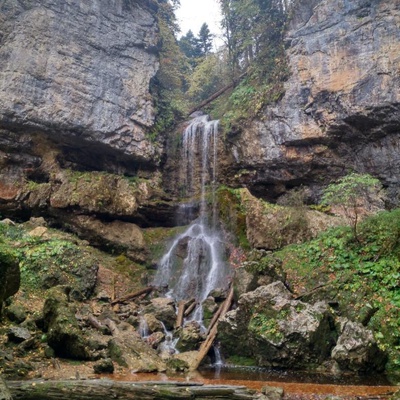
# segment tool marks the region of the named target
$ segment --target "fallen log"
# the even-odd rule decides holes
[[[209,399],[232,399],[243,400],[256,399],[256,392],[243,386],[215,385],[208,385],[178,382],[128,382],[114,381],[106,379],[98,380],[80,380],[58,381],[19,381],[7,382],[9,388],[14,400],[92,400],[116,399],[137,400]]]
[[[132,300],[135,298],[140,296],[146,294],[146,295],[152,292],[154,288],[150,286],[133,293],[127,295],[123,297],[116,299],[111,302],[111,305],[115,305],[116,304],[121,303]]]
[[[242,74],[234,81],[221,89],[199,104],[191,109],[189,112],[189,116],[190,115],[196,111],[197,111],[204,107],[216,99],[223,94],[228,90],[234,87],[239,83],[241,79],[247,75],[247,71]]]
[[[181,327],[183,323],[184,315],[185,308],[187,303],[184,301],[180,301],[178,305],[178,310],[177,317],[175,325],[175,328],[177,328]]]
[[[218,323],[220,318],[224,316],[231,306],[233,299],[234,290],[232,285],[229,293],[227,298],[223,304],[220,308],[217,313],[219,313],[218,317],[215,319],[214,324],[212,328],[208,330],[206,339],[201,345],[198,353],[196,361],[191,368],[197,369],[204,358],[208,353],[212,346],[218,331]]]
[[[184,313],[184,316],[187,317],[188,317],[198,304],[194,301],[186,310]]]

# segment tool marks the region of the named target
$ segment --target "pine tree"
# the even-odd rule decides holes
[[[198,44],[201,52],[203,56],[204,56],[210,53],[212,49],[213,43],[213,36],[210,31],[208,25],[204,22],[199,32],[198,39]]]

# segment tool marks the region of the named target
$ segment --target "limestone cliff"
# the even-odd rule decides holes
[[[111,1],[103,0],[77,1],[44,0],[22,1],[4,0],[0,6],[0,121],[2,148],[5,153],[20,152],[17,142],[23,144],[28,151],[30,139],[25,135],[32,133],[46,134],[53,140],[66,146],[65,153],[73,162],[100,169],[117,157],[126,163],[139,162],[143,165],[154,165],[161,151],[146,138],[146,130],[154,123],[154,112],[152,98],[149,92],[149,82],[158,70],[157,44],[158,30],[151,2],[122,0]],[[7,154],[2,154],[2,162],[7,163]],[[41,160],[31,159],[31,165],[38,164]]]
[[[275,198],[292,187],[302,184],[311,188],[312,195],[318,197],[321,186],[352,169],[377,176],[389,187],[392,200],[396,201],[400,180],[399,141],[400,125],[400,3],[396,0],[301,0],[296,4],[286,38],[287,56],[292,75],[285,84],[285,95],[278,103],[265,109],[260,119],[252,122],[238,134],[229,134],[226,148],[227,155],[221,176],[226,176],[229,183],[246,185],[256,194],[269,198]]]

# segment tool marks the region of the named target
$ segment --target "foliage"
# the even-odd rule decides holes
[[[189,60],[189,63],[194,67],[205,57],[210,54],[212,49],[213,43],[213,35],[211,34],[207,23],[203,23],[197,36],[190,30],[183,36],[180,39],[178,43],[181,50]]]
[[[210,54],[203,58],[201,62],[194,68],[193,72],[188,79],[188,87],[187,94],[192,102],[199,103],[209,97],[223,87],[228,81],[224,78],[227,74],[226,65],[223,61],[223,53],[222,57],[218,54]]]
[[[314,300],[325,299],[328,293],[331,300],[337,300],[342,314],[365,324],[374,331],[375,337],[380,347],[389,353],[389,369],[400,369],[400,208],[391,212],[383,212],[360,223],[358,234],[359,241],[355,240],[351,229],[347,227],[333,229],[321,235],[316,239],[301,245],[292,245],[274,254],[282,260],[289,281],[297,294],[307,292],[313,293]],[[316,281],[322,287],[320,298],[315,290]]]
[[[286,61],[283,40],[288,14],[288,10],[281,0],[220,0],[223,17],[223,24],[229,56],[228,62],[231,79],[236,83],[241,74],[246,73],[246,77],[239,82],[236,86],[227,102],[222,124],[226,130],[230,130],[247,120],[253,118],[259,114],[263,107],[280,99],[284,92],[283,83],[288,75],[288,69]]]
[[[273,318],[269,315],[268,316],[262,313],[253,313],[249,325],[250,332],[254,332],[256,335],[266,339],[278,345],[281,340],[282,340],[284,336],[280,330],[277,319]]]
[[[374,208],[381,199],[380,194],[382,190],[382,186],[379,180],[367,174],[350,173],[340,179],[335,183],[329,185],[324,191],[322,199],[322,203],[326,205],[336,205],[342,208],[343,212],[353,228],[354,236],[358,238],[357,230],[359,221],[363,211],[367,212]]]
[[[217,198],[219,217],[223,224],[225,229],[233,235],[232,240],[236,240],[238,245],[244,250],[248,250],[250,247],[247,237],[246,230],[246,219],[245,210],[241,203],[240,190],[228,188],[222,185],[217,192]]]
[[[149,138],[153,140],[159,140],[160,136],[175,125],[176,121],[182,118],[187,112],[187,106],[183,95],[185,83],[185,73],[189,68],[186,60],[178,45],[175,35],[178,29],[172,7],[167,1],[159,9],[158,16],[158,23],[160,31],[160,68],[152,82],[151,91],[155,99],[156,117],[156,121],[152,130],[149,134]]]

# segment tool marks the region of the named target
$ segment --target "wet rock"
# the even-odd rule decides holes
[[[387,360],[386,354],[380,350],[373,336],[372,332],[359,323],[350,321],[344,318],[339,321],[340,326],[339,331],[340,335],[335,346],[332,351],[332,357],[338,364],[340,369],[365,372],[376,371],[383,371]]]
[[[28,340],[32,338],[32,336],[29,331],[25,328],[19,327],[11,327],[7,333],[7,338],[8,336],[9,341],[16,343],[20,343],[24,341]]]
[[[179,335],[179,340],[177,344],[177,349],[182,352],[197,350],[199,347],[201,342],[204,338],[200,331],[200,325],[196,321],[192,321],[187,323],[184,327],[180,328],[178,335]]]
[[[146,338],[146,342],[154,349],[157,349],[161,343],[162,343],[165,338],[165,334],[162,332],[156,332],[154,333],[153,333]]]
[[[99,374],[107,373],[109,374],[113,374],[114,372],[114,365],[111,359],[103,359],[105,360],[101,360],[95,363],[93,367],[94,373]]]
[[[206,327],[208,326],[214,314],[218,309],[218,305],[215,300],[214,297],[209,296],[202,304],[203,308],[203,322]]]
[[[144,321],[147,325],[148,329],[148,331],[150,334],[156,332],[163,332],[164,330],[162,323],[153,315],[151,314],[146,314],[144,315],[143,316]]]
[[[19,305],[13,304],[12,304],[6,308],[5,313],[7,317],[10,321],[15,322],[19,324],[25,321],[27,317],[27,314],[25,308]]]
[[[57,356],[68,358],[83,360],[89,359],[90,357],[85,338],[83,333],[80,329],[75,316],[76,311],[73,303],[69,303],[65,288],[61,287],[56,287],[48,291],[43,310],[43,328],[47,333],[48,344],[53,348]]]
[[[155,298],[151,299],[151,303],[145,307],[145,313],[154,315],[156,319],[163,322],[168,330],[173,329],[176,321],[176,315],[174,306],[174,302],[172,299],[164,298]]]

